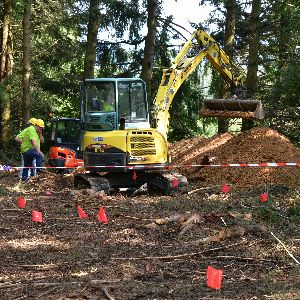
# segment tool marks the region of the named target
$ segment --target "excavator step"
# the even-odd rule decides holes
[[[262,104],[260,100],[250,100],[228,99],[204,99],[203,106],[200,112],[200,115],[206,117],[217,117],[232,118],[255,119],[264,119],[265,113]]]

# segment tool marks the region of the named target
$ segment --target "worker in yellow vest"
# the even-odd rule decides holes
[[[22,174],[22,180],[23,182],[27,180],[29,176],[28,172],[33,166],[33,160],[36,159],[37,173],[41,172],[43,158],[44,156],[40,149],[40,134],[42,137],[42,131],[45,125],[43,120],[37,119],[34,125],[26,128],[17,135],[15,139],[17,142],[21,144],[21,151],[24,161],[24,166]]]
[[[28,127],[30,126],[34,127],[35,124],[37,119],[33,117],[31,117],[28,121]],[[22,153],[21,156],[21,168],[19,173],[19,177],[22,178],[23,169],[24,165],[24,161]],[[37,169],[33,168],[28,172],[28,174],[29,172],[28,177],[31,176],[36,176],[36,170]],[[33,162],[33,166],[36,167],[36,161],[34,158]]]

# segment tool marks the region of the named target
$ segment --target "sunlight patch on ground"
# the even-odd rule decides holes
[[[81,271],[71,273],[71,276],[77,277],[81,277],[86,276],[92,273],[94,273],[98,271],[98,268],[94,267],[93,267],[91,268],[89,269],[91,270],[79,270]]]
[[[53,239],[46,239],[48,240],[41,239],[34,237],[35,238],[27,239],[18,239],[7,241],[2,241],[0,244],[0,249],[6,247],[10,247],[21,250],[31,250],[41,246],[51,246],[52,248],[56,248],[60,250],[66,250],[70,248],[70,247],[69,243],[63,243],[57,240]]]
[[[124,243],[128,243],[131,245],[138,245],[144,242],[143,241],[143,240],[139,233],[136,230],[132,229],[126,228],[124,229],[119,231],[112,234],[111,236],[114,241],[115,239],[115,242]]]

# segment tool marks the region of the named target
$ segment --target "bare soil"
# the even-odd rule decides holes
[[[300,299],[300,273],[299,269],[300,251],[299,223],[300,209],[299,169],[295,167],[265,168],[200,168],[196,170],[185,167],[180,170],[187,175],[190,181],[189,193],[175,196],[166,196],[142,194],[130,195],[122,193],[106,196],[100,193],[81,192],[73,194],[73,176],[45,172],[25,185],[19,183],[17,173],[0,172],[0,229],[2,237],[0,243],[0,299],[192,299]],[[204,160],[219,163],[247,163],[300,161],[300,152],[290,141],[278,133],[267,128],[257,128],[251,131],[235,136],[226,134],[208,139],[200,138],[182,141],[171,146],[173,163],[188,164]],[[208,289],[206,282],[206,270],[209,265],[224,271],[221,290]],[[43,213],[43,223],[31,222],[32,209]],[[100,206],[104,207],[109,223],[100,223],[97,218]],[[88,219],[79,219],[77,211],[78,203],[88,215]],[[27,201],[25,209],[17,206],[18,196],[23,196]],[[221,186],[224,182],[232,187],[229,193],[221,193]],[[267,202],[262,203],[259,196],[264,192],[270,193]]]

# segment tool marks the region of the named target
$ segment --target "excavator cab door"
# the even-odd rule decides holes
[[[51,126],[50,147],[49,152],[48,163],[50,166],[57,167],[74,168],[83,165],[83,160],[79,158],[79,134],[78,134],[80,126],[79,119],[73,118],[54,118],[50,120]]]

